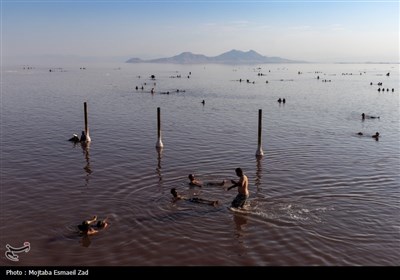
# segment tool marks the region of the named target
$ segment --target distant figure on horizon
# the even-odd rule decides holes
[[[286,101],[284,97],[282,101],[285,105],[285,103]]]
[[[378,141],[380,136],[379,132],[376,132],[374,135],[370,136],[366,135],[369,137],[371,137]],[[361,136],[365,135],[361,132],[358,132],[357,135]]]
[[[205,101],[204,99],[201,103],[204,105],[205,105]]]
[[[280,98],[276,101],[279,103],[283,102],[282,101],[282,99]]]
[[[380,119],[380,117],[378,116],[373,116],[365,115],[365,113],[362,113],[361,115],[363,120],[366,119]]]
[[[198,203],[212,205],[214,206],[218,204],[218,200],[212,201],[213,200],[208,200],[200,198],[189,198],[182,196],[178,194],[175,188],[172,188],[171,191],[170,191],[174,198],[174,202],[176,202],[178,200],[184,200],[189,201],[194,203]]]
[[[238,193],[234,200],[232,201],[231,206],[231,207],[236,208],[243,207],[245,203],[249,196],[248,185],[248,177],[244,174],[242,169],[240,168],[236,168],[235,173],[236,171],[236,175],[240,178],[238,182],[237,182],[233,180],[230,181],[234,184],[226,190],[229,190],[235,187],[238,187]]]

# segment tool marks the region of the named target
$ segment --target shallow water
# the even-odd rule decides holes
[[[85,70],[70,66],[49,73],[49,68],[39,66],[28,70],[19,67],[3,66],[1,117],[1,215],[0,232],[1,262],[10,265],[114,265],[133,266],[210,265],[214,266],[339,265],[398,265],[400,261],[400,198],[399,65],[381,64],[307,64],[243,66],[199,65],[122,64],[118,65],[88,65]],[[187,175],[192,172],[205,183],[236,179],[235,167],[241,167],[250,180],[250,204],[243,210],[233,212],[227,208],[236,194],[235,189],[229,191],[217,186],[189,189]],[[95,215],[109,219],[109,228],[86,239],[76,232],[76,225]],[[65,140],[84,129],[83,104],[88,101],[90,135],[93,141],[88,146],[75,145]],[[182,194],[220,200],[216,207],[183,201],[173,202],[169,190],[174,187]],[[20,247],[26,241],[31,243],[31,251],[21,255],[18,263],[4,258],[5,244]],[[256,159],[258,109],[263,109],[263,159]],[[157,107],[161,108],[163,150],[159,153],[155,147],[157,136]],[[362,112],[381,118],[360,120]],[[379,82],[391,91],[377,92]],[[378,142],[370,136],[376,132],[382,134]],[[286,104],[278,104],[277,98],[286,98]],[[154,82],[149,75],[157,76]]]

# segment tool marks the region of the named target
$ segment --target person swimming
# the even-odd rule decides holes
[[[80,140],[77,134],[73,134],[73,137],[67,140],[75,143],[81,142],[80,141]]]
[[[372,139],[373,138],[376,140],[378,140],[380,135],[379,132],[376,132],[375,135],[372,135]]]
[[[199,180],[195,179],[195,175],[193,174],[189,174],[188,177],[190,181],[189,184],[191,186],[195,186],[202,187],[203,185]],[[222,186],[224,185],[226,181],[224,180],[221,182],[209,182],[205,183],[205,185],[210,186]]]
[[[202,187],[202,183],[200,181],[196,180],[194,174],[189,174],[188,177],[190,181],[189,184],[191,186],[195,186]]]
[[[108,226],[107,219],[101,220],[97,220],[97,217],[98,216],[94,216],[91,220],[84,220],[81,224],[77,226],[81,234],[86,235],[92,235],[96,233],[101,229],[103,229],[107,227]],[[97,221],[94,227],[92,224],[94,224]]]
[[[366,119],[380,119],[380,117],[378,116],[371,116],[367,115],[364,113],[361,114],[363,120]]]
[[[178,200],[184,200],[196,203],[206,204],[215,206],[216,205],[219,203],[218,200],[212,201],[213,200],[208,200],[200,198],[188,198],[178,194],[175,188],[172,188],[170,191],[174,198],[174,202]]]
[[[85,142],[87,139],[87,137],[85,131],[83,131],[81,132],[81,136],[80,140],[81,142]]]
[[[373,138],[378,141],[380,136],[379,132],[376,132],[375,134],[371,136]],[[361,132],[358,132],[357,135],[362,136],[365,134]]]

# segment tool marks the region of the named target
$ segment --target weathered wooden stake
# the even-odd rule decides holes
[[[263,156],[264,154],[262,148],[262,140],[261,142],[262,136],[262,109],[259,109],[258,127],[258,147],[256,152],[256,156]]]
[[[87,102],[84,102],[84,112],[85,128],[85,132],[86,138],[85,142],[90,142],[91,140],[90,136],[89,135],[88,119],[87,110]]]
[[[161,120],[160,107],[158,107],[157,110],[157,125],[158,139],[156,144],[156,148],[163,148],[164,145],[163,144],[161,138]]]

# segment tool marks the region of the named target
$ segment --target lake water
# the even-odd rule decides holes
[[[128,64],[113,65],[87,65],[67,66],[62,69],[36,66],[32,69],[3,66],[1,102],[1,218],[0,231],[1,263],[6,265],[213,266],[386,265],[395,266],[400,264],[400,170],[399,64],[275,64],[251,66]],[[228,191],[219,186],[189,187],[187,176],[193,172],[203,183],[237,179],[235,171],[240,166],[249,179],[250,197],[245,210],[234,212],[227,208],[237,193],[236,189]],[[88,237],[79,236],[76,225],[95,215],[109,220],[109,227],[95,235]],[[84,128],[83,102],[87,102],[91,144],[85,147],[66,141],[75,133],[79,134]],[[184,195],[219,200],[219,206],[211,206],[183,201],[173,202],[170,188],[175,188]],[[30,252],[20,254],[19,263],[5,259],[6,244],[19,248],[26,240],[31,246]],[[259,108],[263,114],[262,144],[265,156],[256,159]],[[157,107],[161,108],[163,151],[157,151]],[[362,112],[381,118],[361,120]],[[377,142],[370,136],[378,132],[381,136]],[[286,104],[278,104],[278,98],[286,98]]]

